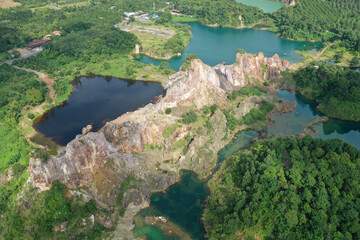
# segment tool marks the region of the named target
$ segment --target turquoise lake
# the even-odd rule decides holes
[[[320,43],[303,42],[287,40],[279,38],[274,32],[254,29],[249,28],[241,29],[214,27],[205,26],[198,22],[185,23],[192,27],[192,37],[188,45],[184,50],[181,55],[168,60],[171,68],[177,71],[180,68],[188,54],[197,54],[200,59],[205,63],[209,65],[214,66],[223,62],[227,64],[231,64],[235,62],[235,60],[237,49],[243,49],[249,53],[256,53],[263,52],[266,57],[271,57],[275,54],[279,55],[281,59],[289,60],[292,63],[300,62],[303,58],[299,54],[295,53],[295,50],[309,50],[321,47]],[[142,56],[136,60],[138,60],[146,64],[160,65],[161,61],[146,56]]]
[[[275,12],[281,8],[284,4],[280,2],[268,0],[235,0],[245,5],[257,7],[267,13]]]

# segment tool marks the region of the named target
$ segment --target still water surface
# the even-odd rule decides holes
[[[306,124],[310,123],[322,115],[321,113],[316,110],[316,103],[308,100],[296,93],[291,93],[285,90],[277,91],[277,97],[292,101],[297,101],[296,109],[292,112],[284,114],[277,113],[273,114],[272,118],[275,122],[274,124],[268,126],[268,133],[277,136],[290,136],[301,132]],[[319,132],[313,134],[313,136],[324,139],[339,138],[346,142],[351,144],[360,150],[360,123],[333,119],[331,119],[323,123],[317,124],[313,127]]]
[[[299,62],[303,59],[299,54],[295,53],[295,50],[309,50],[318,48],[322,45],[319,43],[292,41],[279,38],[274,32],[262,30],[258,30],[249,28],[241,29],[214,27],[207,27],[198,22],[185,23],[192,27],[192,37],[188,45],[184,50],[181,55],[168,60],[171,68],[177,71],[180,67],[188,54],[197,54],[200,59],[205,63],[209,65],[214,66],[223,62],[227,64],[233,64],[235,60],[237,49],[243,49],[249,53],[256,53],[263,52],[266,57],[271,57],[275,54],[279,55],[281,59],[286,59],[293,63]],[[160,65],[161,61],[146,56],[142,56],[136,60],[138,60],[146,64]]]
[[[263,0],[235,0],[245,5],[257,7],[267,13],[275,12],[285,5],[283,3],[279,1]]]
[[[201,240],[205,239],[204,234],[205,234],[203,225],[201,219],[202,214],[203,214],[205,201],[209,195],[209,191],[206,185],[206,181],[198,179],[194,173],[187,171],[183,171],[181,181],[168,189],[165,194],[163,193],[156,193],[151,196],[151,203],[150,207],[140,212],[139,216],[143,218],[154,215],[157,216],[165,216],[171,221],[176,224],[185,232],[189,234],[192,239]],[[233,140],[223,149],[218,154],[218,164],[220,163],[233,154],[249,145],[252,139],[259,135],[256,131],[249,130],[247,131],[239,132]],[[146,236],[146,239],[153,240],[159,240],[178,239],[181,237],[177,236],[164,234],[158,227],[147,224],[142,224],[134,229],[134,233],[135,237]],[[214,171],[218,169],[217,167]]]
[[[52,109],[39,118],[34,125],[35,129],[58,144],[63,146],[75,138],[76,134],[81,134],[81,129],[89,124],[93,124],[93,132],[99,129],[104,125],[106,121],[110,121],[127,112],[135,110],[140,107],[147,104],[158,95],[163,94],[164,90],[159,83],[128,80],[120,79],[112,77],[93,76],[89,77],[81,77],[74,80],[74,89],[68,100],[58,107]]]

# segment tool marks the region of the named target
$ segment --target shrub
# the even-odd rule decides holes
[[[172,111],[172,109],[171,108],[167,108],[165,111],[166,114],[170,114]]]
[[[185,124],[189,124],[197,121],[197,115],[194,110],[190,110],[190,112],[186,114],[182,115],[182,122]]]
[[[218,106],[219,105],[215,104],[211,106],[210,109],[212,113],[215,113],[218,108]]]
[[[194,59],[198,59],[198,56],[195,54],[190,54],[188,55],[187,55],[185,60],[180,70],[182,71],[186,71],[186,70],[190,65],[192,60]]]
[[[29,119],[34,119],[35,115],[32,113],[28,113],[28,115],[27,115]]]

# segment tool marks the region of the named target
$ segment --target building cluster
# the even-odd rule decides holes
[[[130,19],[130,17],[134,17],[135,19],[136,20],[144,23],[149,21],[151,19],[149,18],[156,19],[161,18],[158,15],[154,14],[153,14],[149,16],[146,12],[139,10],[138,11],[132,12],[126,12],[122,13],[125,15],[125,21],[129,21]]]
[[[28,50],[32,50],[38,48],[39,48],[43,45],[51,41],[50,38],[52,36],[61,36],[62,32],[60,31],[54,31],[50,34],[48,34],[44,36],[42,40],[38,40],[31,42],[26,45],[26,47]]]
[[[126,17],[135,16],[133,17],[146,14],[146,12],[139,10],[138,11],[132,12],[124,12],[124,14]]]
[[[61,36],[62,32],[60,31],[53,31],[52,34],[48,34],[44,36],[44,39],[50,39],[51,36]]]

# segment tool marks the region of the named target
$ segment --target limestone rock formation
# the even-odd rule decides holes
[[[202,177],[206,176],[215,167],[217,159],[217,152],[230,140],[223,140],[226,133],[226,119],[222,111],[218,110],[208,119],[214,128],[211,134],[207,134],[203,128],[197,128],[195,132],[192,125],[179,124],[180,115],[164,113],[166,108],[199,109],[206,106],[226,104],[226,91],[242,87],[248,84],[260,84],[266,80],[278,77],[281,71],[286,69],[289,63],[276,56],[267,59],[263,55],[237,54],[234,65],[210,67],[197,59],[193,60],[187,70],[179,72],[171,76],[166,86],[167,91],[165,96],[155,104],[151,103],[136,111],[127,113],[108,123],[99,132],[87,132],[83,135],[79,135],[72,141],[55,157],[44,163],[36,159],[31,159],[29,168],[34,186],[44,190],[50,189],[53,180],[58,180],[67,186],[71,191],[86,195],[88,199],[95,198],[100,205],[110,208],[114,206],[119,195],[122,182],[130,175],[134,176],[136,180],[136,185],[124,193],[121,204],[125,208],[130,207],[132,212],[129,216],[133,216],[142,206],[146,206],[151,192],[164,190],[179,179],[179,170],[188,169],[196,172]],[[242,106],[238,114],[242,116],[249,112],[256,103],[255,99],[249,99],[249,106]],[[164,130],[174,125],[178,126],[170,136],[164,137]],[[189,135],[192,139],[185,145],[180,148],[175,147],[176,143],[184,141]],[[128,233],[129,228],[116,228]]]
[[[260,84],[267,80],[272,80],[279,77],[281,71],[283,71],[291,65],[287,60],[281,60],[277,54],[270,58],[264,57],[263,53],[259,53],[259,54],[255,56],[252,54],[242,54],[238,53],[236,56],[236,60],[234,64],[230,65],[224,65],[220,64],[214,67],[215,71],[223,78],[220,78],[226,90],[231,90],[237,87],[242,87],[249,84],[254,84],[257,80]]]

